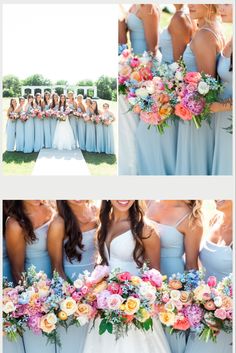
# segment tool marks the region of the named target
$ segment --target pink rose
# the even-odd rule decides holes
[[[122,54],[125,58],[129,57],[130,53],[130,50],[126,49],[124,50],[123,50]]]
[[[187,72],[184,78],[184,81],[188,83],[195,83],[195,84],[199,82],[201,79],[201,74],[198,72]]]
[[[207,280],[207,283],[209,287],[215,287],[217,283],[217,280],[215,276],[209,276]]]
[[[120,307],[123,301],[123,298],[118,294],[113,294],[107,298],[107,303],[108,309],[114,310],[118,310]]]
[[[101,282],[103,279],[109,276],[109,268],[110,267],[106,266],[99,265],[95,267],[95,268],[88,279],[88,283],[91,282],[94,284]]]
[[[214,315],[217,319],[218,318],[222,320],[225,320],[227,316],[226,311],[225,309],[216,309],[214,313]]]
[[[150,112],[151,113],[142,111],[140,114],[140,119],[144,121],[146,123],[150,125],[157,125],[161,122],[161,118],[158,113]]]
[[[113,294],[122,294],[122,290],[119,284],[117,283],[112,283],[108,285],[107,290],[108,290]]]
[[[163,293],[162,299],[163,303],[167,303],[169,300],[170,299],[168,294],[166,292],[164,295]]]
[[[140,63],[140,60],[136,57],[134,58],[132,58],[130,62],[131,67],[134,67],[132,68],[137,67],[138,67]]]
[[[182,105],[182,103],[178,103],[175,107],[175,115],[179,116],[182,119],[186,121],[191,120],[192,120],[192,114],[187,108]]]
[[[197,84],[193,83],[190,83],[186,86],[186,90],[191,93],[195,92],[197,89]]]
[[[122,282],[131,280],[131,274],[128,272],[124,272],[119,274],[118,273],[117,277],[121,282],[122,280]]]
[[[160,288],[162,285],[162,276],[160,272],[158,270],[154,269],[149,269],[151,270],[146,271],[144,275],[144,277],[147,277],[151,284],[156,287]]]

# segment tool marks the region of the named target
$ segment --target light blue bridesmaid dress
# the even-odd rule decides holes
[[[94,269],[95,263],[95,235],[96,229],[93,229],[82,233],[83,237],[84,250],[82,253],[82,258],[81,263],[74,259],[71,263],[66,256],[64,253],[64,272],[70,279],[74,280],[81,274],[86,270],[91,271]],[[62,346],[61,348],[57,347],[57,353],[67,353],[74,352],[76,347],[76,353],[82,353],[86,336],[88,331],[88,324],[80,327],[71,326],[66,332],[64,328],[59,328],[59,333],[61,338]]]
[[[51,117],[46,117],[43,119],[44,133],[44,142],[45,148],[52,148],[52,144],[51,127],[51,123],[50,121],[52,120]],[[50,104],[46,105],[45,104],[44,110],[46,111],[50,109]]]
[[[34,140],[35,136],[34,129],[34,119],[31,115],[31,111],[32,112],[34,108],[32,106],[28,105],[27,104],[26,112],[28,116],[28,120],[24,123],[24,134],[25,138],[24,149],[24,153],[32,153],[34,149]]]
[[[212,175],[232,175],[232,154],[233,146],[232,135],[224,129],[231,125],[233,112],[221,112],[215,114],[215,142],[214,149],[213,162]],[[221,54],[218,61],[217,71],[220,78],[224,86],[224,90],[220,96],[220,98],[224,100],[232,97],[232,93],[233,85],[232,80],[233,78],[232,71],[229,71],[230,65],[230,59]]]
[[[44,124],[43,119],[38,119],[40,118],[35,117],[34,121],[35,125],[35,137],[34,148],[34,152],[39,152],[44,146]],[[39,106],[37,106],[35,107],[41,111],[41,107]]]
[[[185,251],[184,248],[184,235],[177,230],[178,226],[190,215],[187,213],[173,226],[158,223],[158,230],[160,235],[161,247],[160,263],[161,269],[161,273],[169,278],[173,274],[178,273],[183,273],[185,269],[185,264],[183,256]],[[172,353],[184,353],[186,348],[187,338],[186,334],[169,334],[165,329],[165,333]]]
[[[53,141],[55,132],[57,123],[57,120],[55,115],[53,115],[50,119],[50,124],[51,138],[52,143]],[[57,104],[53,109],[53,111],[57,112],[59,108],[59,104]]]
[[[113,123],[109,124],[111,125],[103,125],[104,141],[104,150],[106,154],[115,154],[114,138]],[[103,113],[103,118],[105,118],[105,119],[110,117],[110,113],[108,111],[107,113]]]
[[[208,240],[206,240],[200,252],[200,259],[202,266],[206,269],[205,277],[206,279],[211,275],[216,277],[218,281],[232,273],[233,267],[233,251],[231,245],[227,246],[221,246],[214,243]],[[220,333],[217,337],[217,343],[213,343],[212,341],[205,342],[200,340],[196,337],[194,333],[191,333],[189,337],[185,353],[233,353],[233,348],[231,344],[233,340],[232,334],[228,334],[224,332],[220,332]]]
[[[148,125],[141,120],[140,120],[138,124],[137,129],[135,133],[136,137],[136,150],[137,172],[138,175],[160,175],[171,174],[171,167],[173,163],[166,159],[166,165],[170,167],[170,170],[165,170],[165,164],[164,157],[161,152],[160,148],[160,144],[165,140],[165,136],[160,136],[153,125],[148,131]],[[129,13],[127,23],[130,35],[131,44],[134,54],[141,54],[145,51],[147,51],[147,44],[146,42],[144,28],[142,20],[138,18],[135,13]],[[170,154],[169,151],[166,151],[167,155]]]
[[[90,120],[86,122],[86,143],[85,150],[89,152],[96,152],[96,136],[95,123]],[[91,118],[91,113],[89,109],[86,109],[86,114],[90,116]]]
[[[26,248],[25,263],[25,267],[26,271],[32,264],[36,267],[36,272],[41,270],[45,272],[50,279],[52,274],[51,267],[50,258],[48,254],[47,247],[47,234],[48,230],[51,220],[34,230],[37,240],[31,244],[27,244]],[[42,351],[42,349],[44,353],[55,353],[56,348],[55,344],[47,344],[47,338],[42,335],[36,335],[27,328],[24,334],[25,349],[26,353],[38,353]]]
[[[69,120],[73,131],[74,137],[76,144],[77,146],[78,142],[77,127],[77,117],[72,114],[69,115]],[[74,104],[70,103],[69,104],[69,108],[72,110],[74,110]]]
[[[78,117],[77,120],[77,133],[79,146],[81,150],[85,150],[86,148],[86,124],[83,118],[84,117]],[[77,112],[82,113],[82,111],[80,107],[78,107],[77,110]]]
[[[18,338],[17,342],[12,342],[8,341],[6,337],[3,337],[3,353],[25,353],[24,347],[24,343],[22,338]],[[10,264],[7,254],[5,238],[3,237],[2,245],[3,249],[2,248],[3,262],[3,276],[6,277],[7,277],[8,281],[13,282],[13,278],[12,276]]]
[[[15,148],[16,136],[16,121],[8,118],[7,123],[6,129],[7,137],[7,151],[12,152],[13,152]]]
[[[25,124],[19,117],[16,121],[16,151],[21,152],[25,151],[24,150],[24,124]],[[22,107],[21,111],[22,113],[24,109]]]
[[[180,119],[178,130],[177,152],[176,165],[176,175],[211,175],[212,173],[213,156],[214,146],[215,124],[214,119],[211,119],[210,126],[207,121],[203,121],[201,128],[197,129],[193,121],[184,121]],[[187,72],[198,71],[198,70],[194,54],[189,43],[183,55],[183,59],[187,67]],[[217,35],[211,30],[207,28],[203,29],[209,31],[218,39]]]
[[[96,133],[96,152],[101,153],[105,152],[105,148],[104,131],[105,127],[102,122],[99,122],[99,123],[95,125]]]

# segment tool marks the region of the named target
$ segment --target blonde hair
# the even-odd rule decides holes
[[[190,224],[194,226],[201,226],[202,224],[202,200],[184,200],[185,204],[188,206],[191,211],[189,218]]]
[[[208,23],[212,23],[212,21],[211,16],[214,15],[219,16],[219,20],[220,19],[219,6],[218,4],[204,4],[202,5],[206,7],[208,11],[207,12],[207,16],[206,14],[205,21]]]

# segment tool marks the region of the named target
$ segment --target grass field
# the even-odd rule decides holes
[[[25,154],[20,152],[6,152],[6,126],[7,118],[6,113],[9,106],[10,99],[4,97],[3,102],[3,143],[3,164],[2,168],[4,175],[31,175],[38,155],[38,153]],[[104,175],[108,176],[117,175],[117,160],[115,155],[110,155],[94,153],[83,152],[84,157],[87,163],[91,175]],[[110,109],[114,114],[117,118],[117,103],[109,101]],[[116,149],[117,151],[117,120],[114,124],[114,130]],[[100,99],[98,102],[99,109],[105,101]]]

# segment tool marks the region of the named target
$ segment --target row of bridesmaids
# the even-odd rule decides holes
[[[138,121],[133,129],[133,142],[135,149],[130,146],[129,151],[137,151],[128,157],[129,165],[133,165],[132,171],[128,170],[127,159],[127,148],[123,149],[124,145],[120,144],[120,165],[122,174],[155,175],[232,175],[232,135],[225,129],[231,126],[232,118],[232,68],[233,42],[232,37],[226,42],[224,28],[221,23],[232,23],[233,15],[232,4],[191,4],[187,5],[175,4],[176,11],[171,18],[169,25],[159,33],[160,11],[156,5],[143,5],[132,5],[127,14],[123,13],[119,22],[119,42],[123,44],[127,43],[127,32],[129,32],[131,46],[135,54],[141,54],[145,51],[150,51],[159,57],[162,62],[170,64],[182,57],[189,72],[194,71],[203,72],[214,77],[219,77],[224,86],[223,91],[220,96],[220,102],[216,102],[211,105],[211,124],[204,120],[201,129],[196,129],[193,121],[174,121],[164,135],[158,135],[153,127],[148,131],[146,123],[137,120],[134,115],[129,119]],[[125,128],[120,131],[126,132]],[[131,137],[128,141],[132,141]]]
[[[109,200],[98,202],[77,200],[47,201],[37,200],[6,200],[3,205],[3,275],[16,283],[21,279],[21,274],[33,264],[38,271],[43,269],[50,278],[54,269],[65,279],[74,279],[85,270],[91,271],[97,263],[107,264],[111,268],[116,268],[136,274],[144,262],[148,262],[151,268],[156,268],[169,277],[174,273],[190,269],[206,268],[205,276],[214,275],[220,280],[232,272],[232,202],[228,200],[215,200],[215,213],[208,226],[204,226],[204,209],[201,200],[171,200],[165,201]],[[73,350],[79,353],[95,353],[97,346],[102,353],[109,353],[111,348],[117,353],[125,353],[129,347],[129,353],[135,353],[139,347],[145,353],[157,352],[162,353],[228,353],[232,352],[232,335],[221,332],[217,339],[217,344],[210,342],[202,342],[194,335],[170,335],[162,329],[158,319],[154,324],[154,332],[145,332],[132,329],[127,335],[116,342],[113,335],[107,334],[99,336],[98,331],[88,325],[80,328],[70,327],[68,331],[60,330],[62,349],[51,345],[45,346],[45,339],[41,336],[34,336],[29,330],[25,331],[23,338],[16,343],[9,343],[4,337],[4,353],[38,353],[37,348],[42,344],[45,353],[67,353]]]
[[[114,154],[114,137],[112,124],[115,119],[113,114],[109,109],[109,103],[104,103],[101,112],[98,108],[97,102],[88,98],[83,103],[83,96],[79,95],[76,101],[72,92],[69,92],[67,97],[63,94],[59,97],[57,93],[51,94],[46,91],[42,100],[41,93],[37,93],[35,97],[28,95],[27,102],[21,96],[18,106],[16,99],[11,99],[9,108],[7,112],[8,119],[7,126],[7,151],[18,151],[26,153],[38,152],[43,148],[57,148],[57,137],[54,143],[56,129],[58,124],[58,112],[63,113],[67,112],[69,117],[69,121],[73,134],[73,144],[85,151],[112,154]],[[64,127],[66,130],[66,123]],[[64,146],[67,147],[69,143]]]

